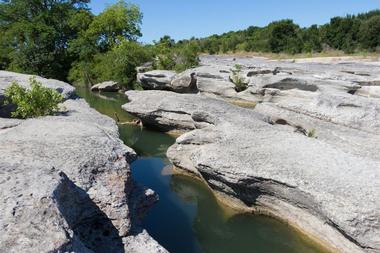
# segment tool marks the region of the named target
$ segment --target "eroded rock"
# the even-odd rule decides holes
[[[198,92],[197,83],[197,78],[195,73],[190,69],[179,74],[172,80],[170,90],[180,93],[194,93]]]
[[[177,74],[173,71],[161,70],[152,70],[154,71],[150,71],[142,73],[138,73],[137,76],[137,81],[141,84],[144,89],[163,90],[170,90],[171,88],[171,83]]]
[[[22,120],[0,118],[0,252],[154,252],[167,252],[139,226],[139,221],[148,206],[157,200],[157,196],[135,184],[132,179],[129,165],[136,157],[135,152],[123,144],[119,138],[117,125],[112,119],[102,115],[89,107],[83,99],[68,99],[63,104],[67,111],[59,115]],[[61,87],[63,90],[70,86],[66,84]]]
[[[220,195],[240,201],[242,206],[273,215],[299,228],[330,247],[342,252],[378,252],[380,248],[380,223],[379,219],[380,177],[379,135],[374,131],[366,131],[368,126],[377,124],[373,113],[370,123],[364,123],[355,128],[331,121],[290,110],[271,102],[259,104],[255,110],[250,110],[231,105],[219,99],[215,100],[205,96],[159,91],[127,91],[127,97],[131,101],[122,108],[139,117],[147,124],[152,124],[165,130],[179,128],[192,130],[177,139],[176,143],[167,152],[168,157],[176,166],[189,171],[204,178],[211,188]],[[306,137],[311,128],[316,128],[314,136]],[[308,85],[305,92],[318,93],[314,99],[321,95],[316,91],[310,91]],[[308,97],[296,104],[301,108]],[[357,114],[355,110],[350,112],[353,116]],[[287,87],[279,92],[287,92]]]

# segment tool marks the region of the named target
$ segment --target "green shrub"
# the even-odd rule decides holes
[[[11,116],[17,118],[26,118],[37,117],[41,116],[52,115],[58,111],[58,104],[63,101],[63,96],[55,90],[49,88],[43,87],[41,83],[34,78],[30,78],[30,84],[31,88],[29,90],[19,85],[18,83],[14,82],[5,90],[6,104],[13,104],[17,107],[15,111],[11,113]]]
[[[191,68],[197,67],[199,64],[199,59],[198,55],[200,50],[198,46],[194,43],[189,42],[179,50],[177,52],[176,62],[176,66],[173,68],[178,72],[180,72],[185,70]]]
[[[313,129],[308,130],[307,133],[307,137],[313,138],[317,138],[316,129],[313,128]]]
[[[179,42],[175,46],[175,42],[169,36],[165,36],[160,39],[160,41],[155,43],[153,50],[155,57],[153,62],[153,66],[155,69],[168,70],[174,70],[178,72],[184,71],[184,70],[195,67],[199,65],[199,60],[198,56],[200,49],[196,42],[193,41]]]
[[[235,85],[235,90],[238,92],[245,91],[243,90],[247,89],[247,82],[246,84],[241,76],[242,66],[238,64],[236,64],[232,70],[231,68],[232,73],[232,77],[231,80]]]

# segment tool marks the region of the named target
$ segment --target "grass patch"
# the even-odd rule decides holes
[[[246,108],[254,108],[257,104],[257,102],[242,100],[228,100],[228,103],[238,106]]]

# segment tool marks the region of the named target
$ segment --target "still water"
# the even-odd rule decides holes
[[[290,253],[320,253],[326,252],[310,241],[305,239],[288,226],[272,218],[249,214],[235,214],[227,208],[220,206],[211,192],[204,183],[189,177],[171,174],[170,164],[165,155],[167,148],[175,141],[172,137],[166,134],[130,125],[119,125],[120,135],[125,144],[131,147],[139,154],[140,158],[132,164],[132,173],[134,180],[140,184],[150,188],[159,194],[159,200],[148,212],[143,221],[144,228],[162,245],[172,253]],[[83,88],[77,88],[77,93],[87,101],[91,106],[100,112],[114,118],[116,113],[121,122],[129,121],[133,118],[121,109],[121,105],[128,102],[123,94],[113,93],[93,93]]]

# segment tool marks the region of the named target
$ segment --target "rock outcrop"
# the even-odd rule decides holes
[[[174,78],[175,78],[176,74],[174,71],[160,70],[152,70],[154,71],[150,71],[142,73],[138,73],[137,76],[137,81],[141,84],[144,89],[163,90],[169,90],[171,87],[171,83]]]
[[[113,81],[106,81],[95,85],[91,87],[91,91],[97,91],[112,92],[116,92],[120,90],[120,87],[118,83]]]
[[[185,71],[177,75],[174,71],[153,70],[146,72],[141,72],[137,74],[137,81],[141,84],[144,89],[149,90],[168,90],[180,93],[197,93],[196,79],[195,74],[190,70]]]
[[[24,120],[0,118],[0,252],[149,252],[167,252],[139,226],[139,220],[144,211],[158,199],[153,191],[138,186],[132,181],[129,165],[136,157],[135,152],[123,144],[118,135],[118,128],[114,121],[90,108],[83,99],[68,99],[62,104],[66,111],[58,115]],[[52,80],[37,78],[46,86],[55,88],[63,92],[67,99],[75,90],[67,84]],[[21,84],[26,76],[7,72],[1,72],[2,76],[7,75],[0,83],[4,88],[4,81],[9,82],[16,80]]]
[[[211,92],[217,99],[210,98],[210,92],[197,94],[180,94],[164,91],[130,91],[126,93],[130,102],[122,107],[127,111],[141,118],[144,123],[166,130],[179,129],[187,130],[168,151],[168,156],[174,165],[203,178],[216,193],[237,206],[276,216],[298,228],[330,247],[341,252],[380,252],[380,192],[380,149],[378,144],[380,140],[380,99],[355,95],[365,85],[376,86],[378,78],[376,71],[380,67],[367,62],[367,69],[361,63],[331,64],[301,64],[255,60],[255,66],[249,65],[249,58],[232,61],[241,62],[258,72],[250,74],[250,83],[247,91],[236,93],[235,98],[259,102],[253,111],[235,106],[223,101],[226,96],[217,92]],[[200,74],[216,82],[226,82],[227,70]],[[231,63],[222,57],[214,69],[228,69]],[[354,75],[343,71],[354,71]],[[233,97],[231,92],[227,97]]]

